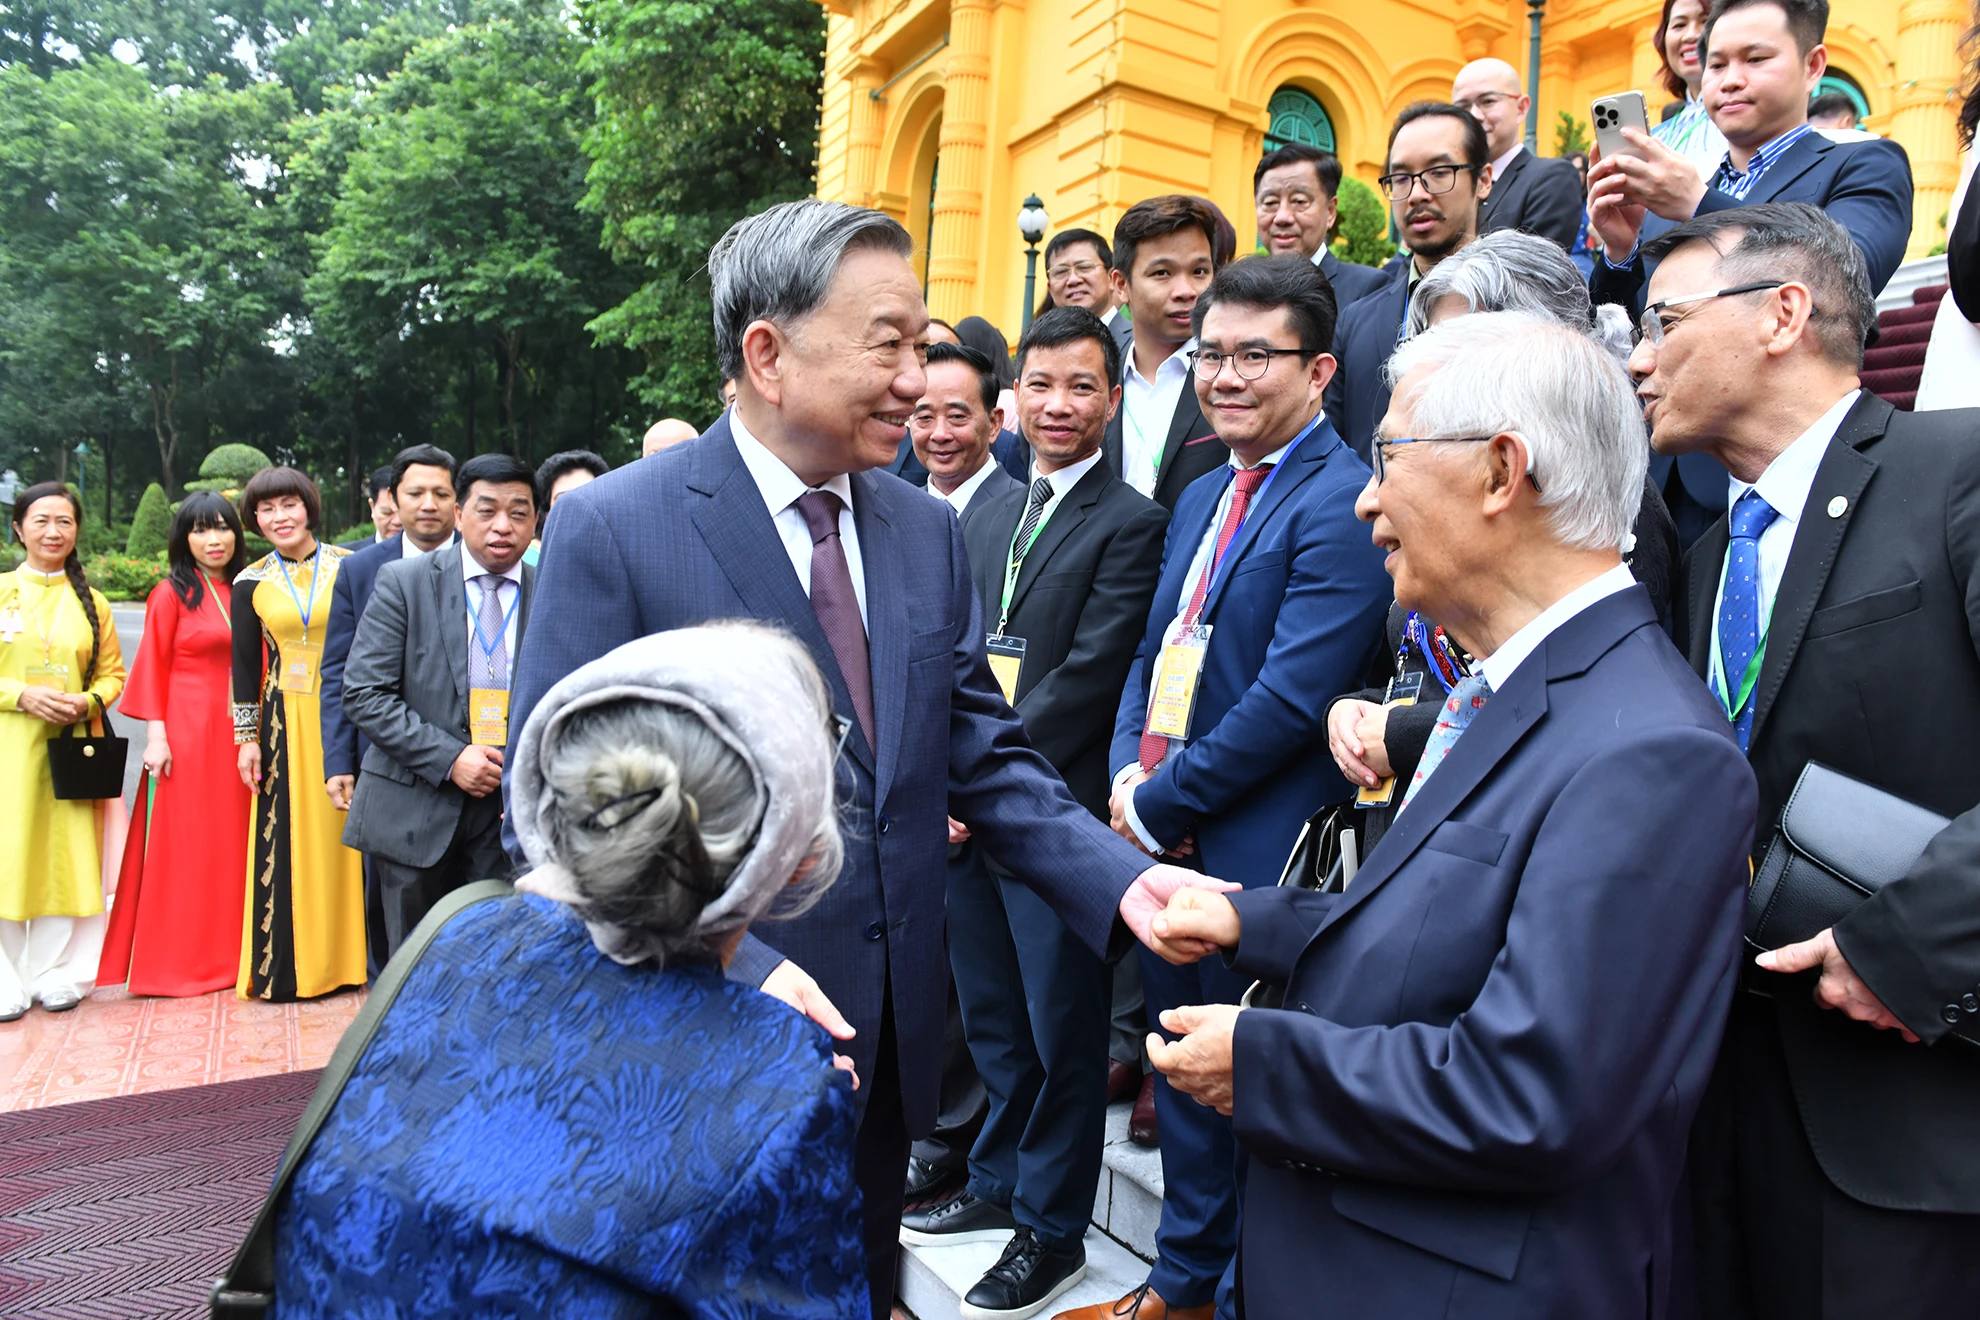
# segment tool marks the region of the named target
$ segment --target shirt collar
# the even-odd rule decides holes
[[[1544,642],[1547,637],[1590,606],[1636,584],[1628,564],[1618,564],[1563,596],[1538,614],[1491,654],[1478,662],[1478,671],[1483,673],[1494,692],[1502,692],[1523,661]]]
[[[1842,421],[1861,395],[1860,389],[1845,394],[1793,442],[1771,461],[1755,482],[1749,484],[1729,477],[1728,509],[1750,489],[1756,489],[1781,520],[1792,525],[1800,520],[1822,458]]]
[[[1514,146],[1500,157],[1490,162],[1491,174],[1495,187],[1502,178],[1506,169],[1514,159],[1524,148],[1523,142],[1515,142]]]
[[[1104,457],[1104,447],[1088,457],[1050,474],[1044,474],[1053,486],[1053,500],[1063,499],[1093,467]],[[1035,460],[1031,469],[1031,480],[1034,484],[1040,475]]]
[[[401,558],[405,560],[416,559],[430,552],[420,549],[411,537],[401,533]],[[454,543],[458,536],[457,532],[451,534],[441,548]]]
[[[952,492],[946,495],[934,486],[932,478],[926,488],[929,494],[950,504],[959,515],[964,511],[976,492],[990,476],[997,465],[995,458],[986,454],[985,460],[978,469]]]
[[[1300,434],[1304,433],[1305,427],[1300,433],[1296,433],[1295,438],[1261,458],[1256,465],[1245,465],[1234,451],[1229,455],[1228,464],[1233,470],[1243,470],[1248,466],[1278,465],[1292,447]]]
[[[463,544],[460,557],[464,581],[472,583],[477,578],[489,575],[488,571]],[[510,569],[498,576],[521,585],[523,565],[519,559]]]
[[[772,518],[795,505],[798,499],[811,490],[785,463],[754,437],[742,421],[738,409],[728,409],[730,429],[740,457],[758,488]],[[852,509],[852,489],[848,474],[835,475],[817,489],[829,491],[838,496],[847,511]]]
[[[1186,378],[1188,370],[1188,355],[1196,350],[1197,340],[1192,336],[1158,367],[1155,379],[1151,381],[1139,373],[1131,349],[1125,355],[1125,379],[1152,386],[1158,385],[1166,379]]]
[[[1742,171],[1735,168],[1729,151],[1722,162],[1720,172],[1731,180],[1748,179],[1757,180],[1783,154],[1811,130],[1811,126],[1804,121],[1765,144],[1753,153],[1746,170]]]

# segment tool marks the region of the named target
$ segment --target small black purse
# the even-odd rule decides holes
[[[99,737],[84,732],[84,720],[53,736],[47,743],[54,797],[64,801],[121,798],[129,744],[127,739],[107,733]],[[92,695],[91,699],[102,714],[101,701]]]
[[[1343,893],[1359,864],[1358,836],[1350,824],[1353,818],[1351,804],[1344,803],[1321,808],[1302,827],[1277,885],[1330,893]],[[1251,984],[1240,1000],[1243,1007],[1276,1008],[1283,1006],[1284,987],[1260,981]]]

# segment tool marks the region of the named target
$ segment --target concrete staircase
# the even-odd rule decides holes
[[[1085,1280],[1041,1313],[1044,1320],[1061,1310],[1116,1300],[1145,1281],[1160,1213],[1162,1186],[1159,1153],[1133,1145],[1126,1136],[1130,1104],[1121,1103],[1109,1108],[1103,1167],[1095,1199],[1093,1221],[1085,1237],[1088,1265]],[[958,1320],[960,1298],[998,1260],[1003,1243],[983,1243],[931,1248],[902,1243],[900,1306],[914,1320]]]

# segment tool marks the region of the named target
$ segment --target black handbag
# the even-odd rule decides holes
[[[1754,950],[1765,951],[1804,941],[1833,926],[1888,883],[1906,874],[1949,820],[1929,810],[1811,761],[1804,769],[1782,813],[1778,828],[1750,886],[1746,911],[1746,941]],[[1980,1026],[1969,1019],[1952,1034],[1980,1045]]]
[[[1317,811],[1302,827],[1277,884],[1327,893],[1342,893],[1359,863],[1357,832],[1349,827],[1353,811],[1349,804],[1336,804]],[[1283,1005],[1284,987],[1255,981],[1240,999],[1242,1007],[1277,1008]]]
[[[47,742],[54,796],[57,800],[89,800],[121,798],[129,744],[127,739],[107,733],[95,737],[84,732],[85,721],[73,724]],[[100,715],[102,710],[101,701],[91,695]]]

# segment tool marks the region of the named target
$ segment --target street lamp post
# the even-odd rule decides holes
[[[1529,64],[1527,82],[1529,105],[1525,128],[1525,147],[1537,156],[1538,150],[1539,80],[1542,22],[1546,0],[1527,0],[1530,24],[1529,43]]]
[[[1024,200],[1018,219],[1020,234],[1027,245],[1026,254],[1027,262],[1021,336],[1023,331],[1028,331],[1033,319],[1036,303],[1035,292],[1037,245],[1043,238],[1049,225],[1049,218],[1043,207],[1042,200],[1034,193]]]
[[[76,444],[74,452],[78,460],[78,499],[86,504],[87,495],[86,484],[88,448],[86,442]]]

